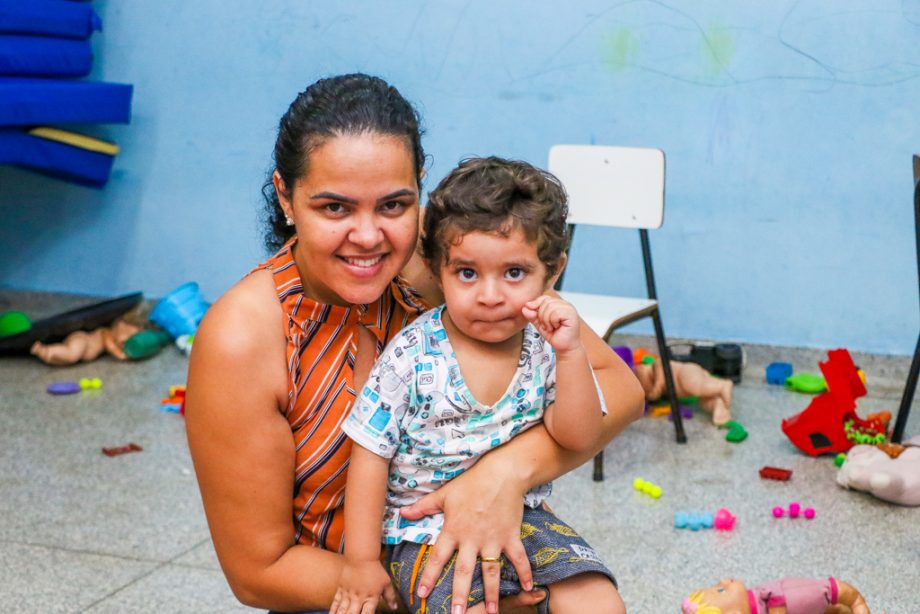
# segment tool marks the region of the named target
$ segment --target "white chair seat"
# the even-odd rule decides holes
[[[581,317],[597,335],[606,341],[612,331],[622,325],[625,321],[629,321],[649,315],[657,307],[657,301],[646,298],[637,298],[590,294],[564,291],[559,293],[563,299],[573,304]]]

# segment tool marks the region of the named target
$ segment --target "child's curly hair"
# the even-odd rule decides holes
[[[520,228],[528,241],[536,243],[538,256],[547,269],[547,279],[556,273],[567,245],[568,235],[566,221],[568,210],[566,193],[561,183],[555,176],[526,162],[493,157],[464,159],[429,195],[420,245],[422,255],[436,275],[446,261],[450,245],[458,243],[465,234],[476,231],[494,233],[506,236],[516,228]]]

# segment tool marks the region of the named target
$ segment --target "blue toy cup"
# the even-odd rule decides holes
[[[178,287],[162,298],[150,314],[149,320],[169,333],[174,339],[184,335],[193,335],[209,306],[202,297],[199,291],[198,282],[188,282]]]

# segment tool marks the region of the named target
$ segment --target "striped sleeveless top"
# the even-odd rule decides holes
[[[353,373],[357,344],[357,326],[364,325],[376,338],[376,354],[380,354],[388,341],[402,328],[428,307],[417,294],[397,277],[379,299],[371,304],[346,307],[319,303],[305,296],[299,272],[293,258],[294,237],[271,258],[257,267],[272,272],[283,312],[283,325],[287,341],[288,401],[284,413],[291,427],[295,445],[295,470],[293,486],[293,516],[295,531],[294,542],[336,551],[343,551],[345,476],[353,443],[340,429],[351,409],[355,396]]]

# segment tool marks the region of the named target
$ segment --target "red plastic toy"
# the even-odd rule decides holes
[[[782,421],[782,430],[797,448],[812,456],[827,453],[845,452],[855,444],[847,438],[844,426],[845,421],[852,420],[856,427],[864,429],[873,429],[873,423],[859,419],[855,412],[857,398],[866,395],[866,389],[846,348],[829,351],[827,361],[818,363],[828,385],[828,391],[813,398],[811,403],[801,413]]]
[[[102,452],[107,456],[111,457],[131,452],[138,452],[144,449],[136,443],[130,443],[124,446],[107,448],[103,447]]]
[[[784,481],[788,481],[792,474],[792,470],[769,466],[765,466],[759,470],[759,474],[762,479],[770,479]]]

